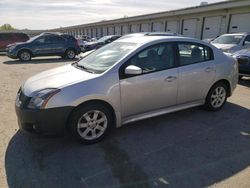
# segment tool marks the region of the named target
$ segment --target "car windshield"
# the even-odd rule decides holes
[[[120,42],[115,42],[101,48],[97,50],[85,57],[77,63],[78,66],[87,69],[96,73],[101,73],[107,70],[112,66],[119,60],[134,49],[135,49],[137,45],[136,43]]]
[[[212,42],[212,43],[221,44],[239,44],[243,38],[245,36],[243,35],[223,35],[225,36],[221,36],[217,38],[213,41]]]
[[[101,38],[97,41],[100,42],[104,42],[112,37],[109,36],[105,36]]]

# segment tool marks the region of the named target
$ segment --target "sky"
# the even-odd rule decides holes
[[[88,23],[119,18],[126,16],[132,16],[163,11],[173,10],[183,8],[199,5],[202,0],[174,0],[170,1],[166,0],[99,0],[0,0],[0,25],[7,23],[11,24],[14,28],[22,29],[26,28],[31,29],[49,29]],[[205,0],[209,3],[213,3],[222,1],[224,0]]]

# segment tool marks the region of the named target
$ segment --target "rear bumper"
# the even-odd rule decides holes
[[[15,106],[16,112],[18,119],[18,124],[20,129],[23,130],[33,133],[35,133],[45,135],[62,135],[65,133],[66,129],[67,121],[70,114],[73,109],[73,107],[64,107],[48,109],[30,110],[32,109],[23,109],[17,106]]]

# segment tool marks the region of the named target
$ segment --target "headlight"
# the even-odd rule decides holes
[[[27,107],[31,109],[41,109],[45,107],[48,102],[50,98],[60,91],[59,89],[48,88],[48,89],[41,90],[35,93],[30,100],[28,105]]]
[[[11,52],[16,46],[15,44],[14,46],[10,46],[9,49]]]

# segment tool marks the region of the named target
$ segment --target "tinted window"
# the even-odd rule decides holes
[[[188,43],[182,43],[178,44],[178,49],[179,55],[180,65],[186,65],[201,62],[207,61],[212,59],[212,52],[210,48],[209,47],[198,44]]]
[[[26,34],[22,33],[17,33],[15,34],[18,39],[28,40],[29,38]]]
[[[44,44],[45,42],[45,37],[40,37],[34,41],[39,44]]]
[[[174,67],[174,49],[172,44],[158,44],[160,45],[153,46],[146,49],[141,52],[133,57],[130,61],[129,63],[130,65],[134,65],[141,68],[142,69],[144,73],[152,72],[166,69]]]
[[[61,37],[57,36],[47,36],[46,39],[46,43],[63,43],[64,41],[65,40]]]
[[[12,34],[8,33],[4,33],[0,34],[0,40],[4,41],[8,41],[12,39]]]

